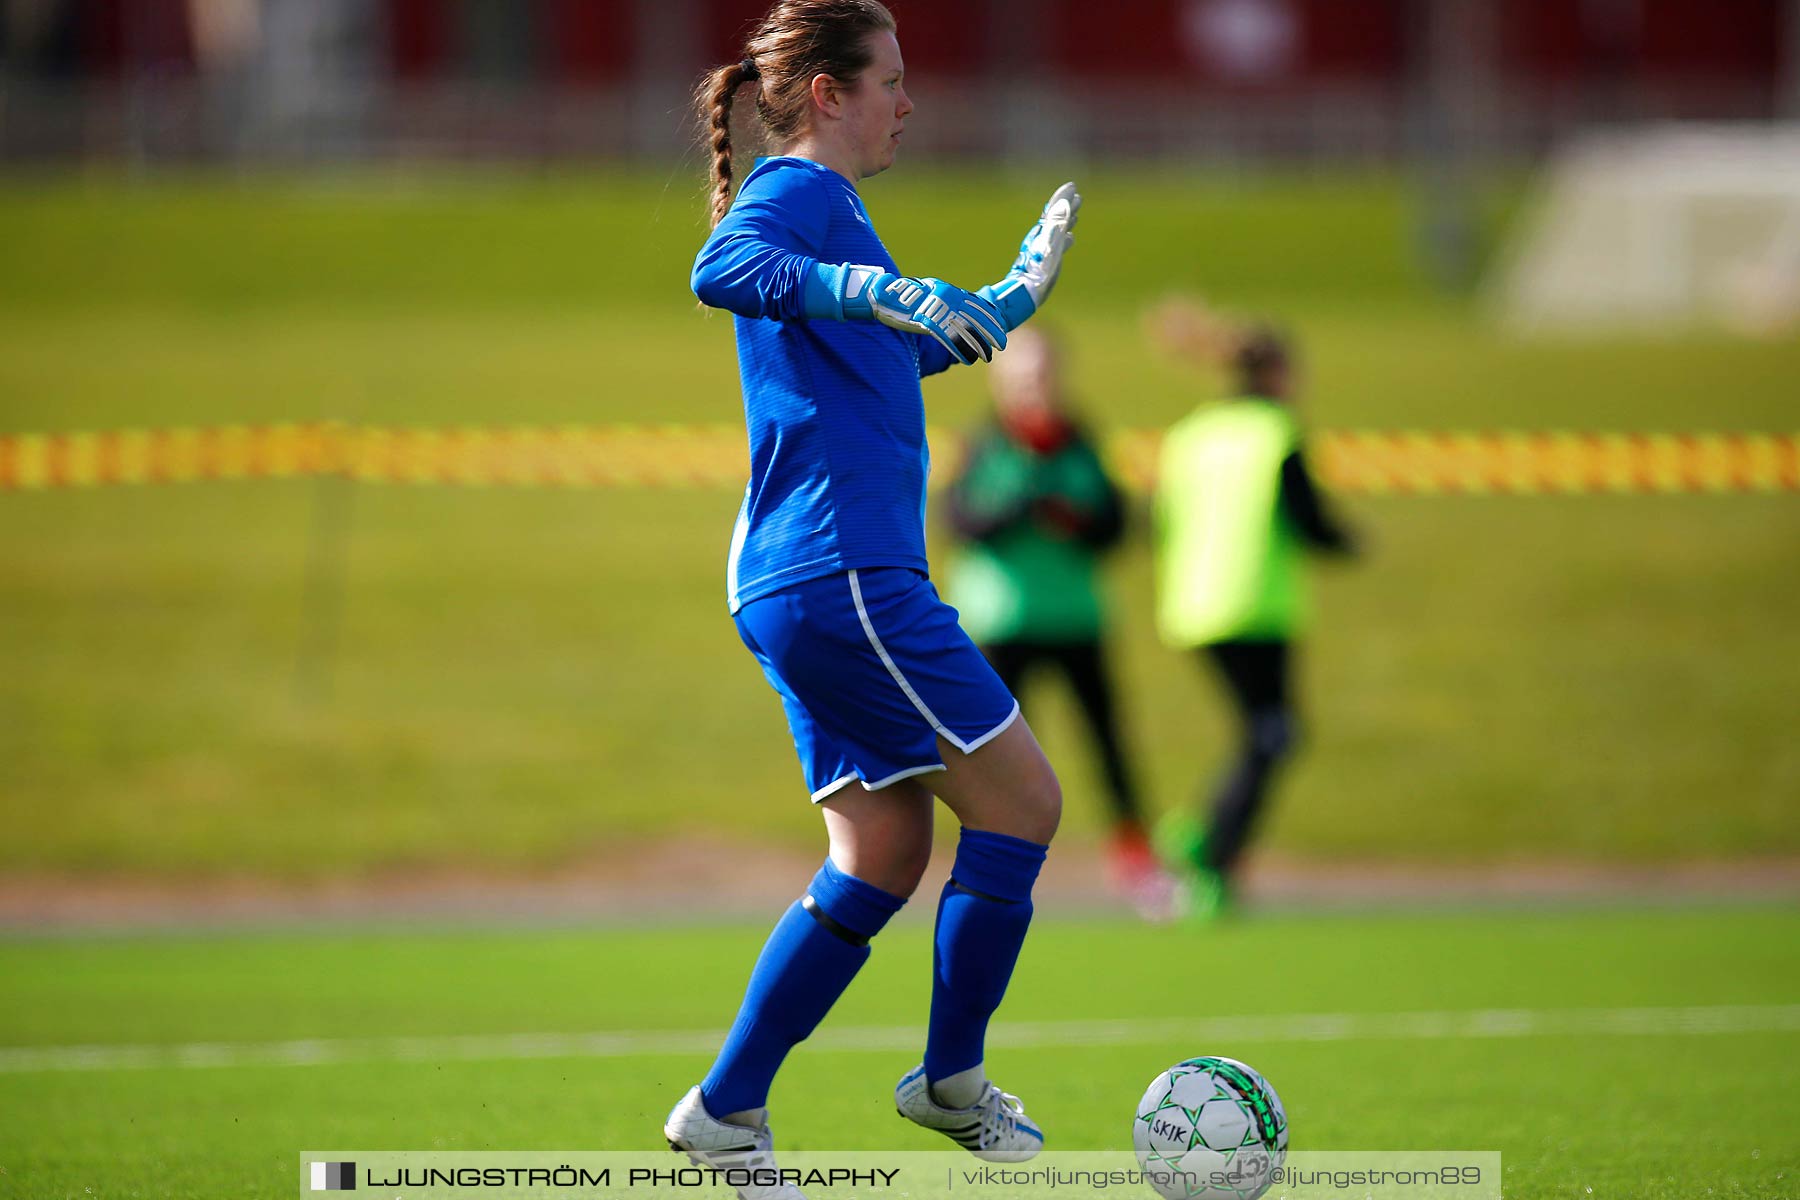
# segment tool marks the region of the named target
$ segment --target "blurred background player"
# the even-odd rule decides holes
[[[918,887],[930,856],[935,792],[962,824],[952,872],[940,896],[934,935],[933,988],[922,1063],[901,1077],[893,1096],[900,1114],[989,1160],[1030,1159],[1045,1140],[1018,1100],[989,1082],[983,1061],[987,1025],[1004,995],[1031,920],[1033,889],[1061,815],[1061,789],[1017,703],[928,580],[924,522],[928,455],[920,380],[959,363],[989,362],[1052,289],[1081,199],[1069,184],[1055,192],[1004,278],[978,292],[901,274],[866,212],[856,184],[892,166],[912,107],[893,15],[877,0],[781,0],[758,22],[739,61],[709,72],[696,99],[711,144],[712,232],[693,264],[692,287],[703,304],[733,312],[751,468],[726,567],[728,604],[740,637],[781,699],[812,802],[822,811],[830,851],[818,874],[775,926],[755,964],[737,1016],[708,1075],[677,1102],[664,1125],[670,1145],[715,1168],[772,1165],[766,1098],[786,1054],[816,1028],[870,956],[869,944]],[[750,90],[773,156],[758,159],[733,198],[732,110],[740,89]],[[742,1186],[743,1200],[797,1200],[793,1186]],[[810,1100],[835,1114],[835,1095]]]
[[[1269,326],[1236,329],[1213,320],[1199,307],[1176,300],[1158,310],[1150,331],[1166,348],[1202,363],[1224,362],[1232,375],[1230,399],[1204,405],[1169,429],[1162,442],[1155,507],[1158,626],[1167,645],[1202,651],[1225,685],[1241,719],[1241,740],[1234,762],[1192,813],[1172,812],[1156,831],[1160,851],[1184,875],[1184,906],[1201,920],[1225,914],[1232,904],[1235,874],[1278,769],[1293,749],[1298,730],[1293,689],[1293,648],[1309,620],[1302,555],[1308,549],[1344,556],[1353,552],[1352,536],[1330,513],[1308,467],[1293,406],[1296,370],[1287,337]]]
[[[1122,739],[1114,690],[1104,652],[1105,607],[1099,575],[1100,561],[1125,533],[1126,513],[1119,489],[1067,403],[1061,347],[1044,331],[1029,329],[1017,331],[991,368],[994,417],[972,435],[961,471],[947,493],[949,524],[967,542],[950,573],[949,592],[963,624],[1015,697],[1040,665],[1064,676],[1090,729],[1105,778],[1111,825],[1108,859],[1109,881],[1146,919],[1165,919],[1172,912],[1173,880],[1158,863],[1146,835],[1139,793]]]

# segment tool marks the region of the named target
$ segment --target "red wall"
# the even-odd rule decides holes
[[[632,6],[624,0],[540,0],[543,5],[540,33],[545,42],[545,68],[554,80],[576,84],[599,84],[626,74],[630,68],[631,49],[636,33],[633,24]]]
[[[603,83],[629,73],[634,30],[630,0],[534,0],[535,56],[540,76],[551,82],[578,85]],[[445,0],[386,0],[387,52],[390,74],[402,80],[424,80],[456,76],[462,49],[458,6]]]
[[[1083,78],[1172,77],[1226,84],[1191,47],[1186,27],[1189,19],[1188,0],[1139,0],[1105,9],[1077,0],[1053,0],[1044,7],[1054,10],[1054,53],[1068,73]],[[1264,86],[1289,86],[1310,81],[1379,78],[1398,74],[1404,63],[1404,0],[1294,0],[1291,9],[1299,27],[1297,50],[1292,71],[1263,81]]]
[[[1786,36],[1782,0],[1495,0],[1499,59],[1505,77],[1523,84],[1592,79],[1669,83],[1720,81],[1773,88]],[[1227,87],[1244,86],[1215,74],[1186,36],[1192,0],[1027,0],[1018,7],[1039,24],[1048,55],[1042,70],[1074,81],[1161,80]],[[1292,69],[1255,82],[1259,88],[1291,89],[1331,82],[1400,80],[1406,68],[1410,14],[1431,0],[1288,0],[1299,27]],[[630,0],[506,0],[532,5],[536,71],[551,83],[600,84],[630,72],[636,7]],[[85,73],[116,78],[126,65],[182,73],[194,68],[184,0],[74,0],[77,41]],[[1008,36],[983,0],[892,0],[909,69],[916,74],[979,77],[1005,57],[1000,40]],[[385,0],[387,70],[402,80],[456,77],[462,55],[459,4],[452,0]],[[700,69],[738,57],[745,35],[768,7],[768,0],[698,0]]]
[[[1727,77],[1774,80],[1782,36],[1782,0],[1644,0],[1637,6],[1567,0],[1500,0],[1502,56],[1508,72],[1528,79],[1573,79],[1596,74],[1683,79]]]
[[[910,73],[967,75],[978,74],[989,59],[991,19],[984,3],[970,0],[891,0],[888,6],[895,16],[907,69]],[[738,59],[750,31],[770,7],[769,0],[706,0],[702,43],[708,55],[704,66],[714,66]]]
[[[387,9],[389,69],[395,78],[410,81],[430,79],[446,73],[451,59],[453,34],[451,23],[452,14],[442,0],[388,0]]]
[[[93,74],[109,78],[118,78],[128,64],[135,72],[146,68],[165,73],[189,74],[195,69],[194,46],[190,35],[185,0],[81,0],[77,12],[77,32],[83,57]]]

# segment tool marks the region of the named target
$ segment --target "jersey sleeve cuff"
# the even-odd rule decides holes
[[[804,315],[809,318],[839,320],[865,320],[873,318],[873,296],[876,282],[883,273],[879,268],[855,264],[832,264],[818,263],[808,275],[804,290]]]
[[[1021,326],[1035,314],[1037,303],[1021,276],[1010,275],[998,283],[981,288],[978,294],[993,304],[1000,313],[1008,333]]]

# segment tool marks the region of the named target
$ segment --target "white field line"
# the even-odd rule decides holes
[[[989,1045],[1023,1049],[1133,1045],[1174,1042],[1199,1049],[1225,1047],[1244,1042],[1331,1042],[1579,1036],[1674,1036],[1800,1032],[1800,1005],[1498,1010],[1256,1015],[1211,1018],[1010,1023],[991,1028]],[[711,1056],[721,1046],[723,1031],[637,1031],[300,1040],[271,1042],[0,1047],[0,1074],[107,1070],[580,1058],[617,1058],[676,1055]],[[923,1047],[924,1030],[906,1026],[824,1028],[807,1041],[810,1048],[836,1051],[908,1052]]]

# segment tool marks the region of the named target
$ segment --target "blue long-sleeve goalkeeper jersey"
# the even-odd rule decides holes
[[[862,567],[895,566],[927,571],[923,512],[929,461],[920,378],[949,367],[952,357],[936,340],[867,321],[808,320],[804,314],[806,286],[818,264],[860,264],[899,274],[850,182],[826,166],[796,157],[761,158],[695,261],[691,286],[703,304],[734,312],[751,473],[727,560],[730,610],[804,580]]]

